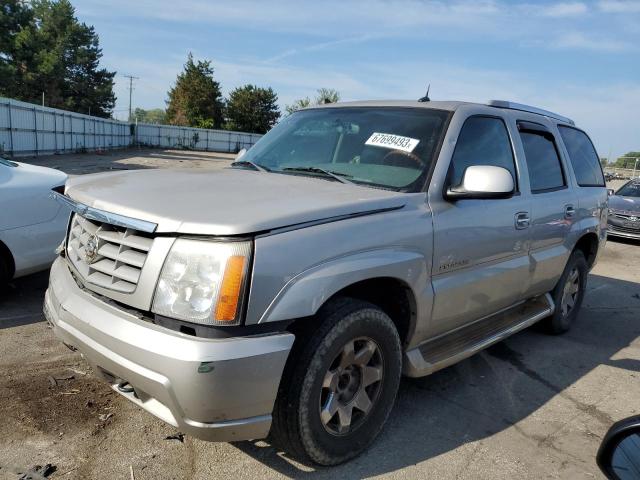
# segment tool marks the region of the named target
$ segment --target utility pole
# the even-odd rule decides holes
[[[129,79],[129,116],[128,120],[130,121],[132,117],[132,98],[133,84],[133,80],[137,80],[140,78],[134,76],[128,75],[124,75],[124,77]]]

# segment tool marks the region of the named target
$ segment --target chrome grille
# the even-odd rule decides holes
[[[78,214],[74,214],[72,219],[68,237],[67,248],[68,257],[80,274],[87,282],[104,288],[126,293],[131,293],[135,291],[145,261],[153,242],[153,237],[146,233],[135,230],[88,219]]]
[[[622,220],[632,221],[632,222],[640,220],[640,213],[634,214],[628,214],[624,213],[614,212],[614,215],[619,218],[624,219]]]

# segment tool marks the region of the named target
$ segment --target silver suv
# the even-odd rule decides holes
[[[63,250],[53,266],[43,308],[58,338],[80,353],[117,392],[164,421],[197,438],[214,441],[267,438],[303,461],[333,466],[362,452],[380,432],[392,408],[401,376],[425,377],[539,321],[552,333],[566,332],[579,313],[588,274],[606,240],[607,196],[599,160],[591,141],[571,120],[547,111],[503,101],[489,103],[380,101],[337,104],[303,110],[285,118],[229,168],[210,172],[199,170],[147,170],[90,175],[70,179],[61,200],[73,210]]]

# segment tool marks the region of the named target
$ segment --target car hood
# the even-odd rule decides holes
[[[51,188],[64,185],[68,175],[59,170],[51,168],[29,164],[28,163],[14,162],[19,166],[14,168],[16,168],[15,172],[23,176],[25,180],[32,184],[39,184],[47,188]]]
[[[223,235],[240,235],[347,215],[360,214],[404,206],[413,195],[341,183],[318,178],[228,168],[217,170],[193,169],[162,169],[104,173],[74,177],[67,182],[66,194],[74,200],[88,206],[129,217],[157,223],[157,232],[172,232],[188,234]]]
[[[633,214],[640,214],[640,197],[629,197],[614,195],[610,196],[608,201],[608,205],[610,209],[622,212]]]

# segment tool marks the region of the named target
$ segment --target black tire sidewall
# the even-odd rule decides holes
[[[0,294],[3,291],[9,282],[9,269],[5,259],[0,255]]]
[[[336,323],[325,335],[311,359],[304,377],[299,400],[299,417],[300,435],[305,451],[314,462],[326,465],[330,465],[343,462],[355,456],[365,449],[378,435],[387,419],[395,400],[401,374],[402,354],[398,333],[390,318],[375,306],[354,310]],[[352,432],[341,436],[332,435],[326,431],[320,420],[319,407],[320,395],[323,378],[331,363],[346,343],[358,337],[369,337],[377,343],[383,359],[383,376],[379,394],[367,419]]]
[[[583,300],[586,287],[588,271],[588,266],[585,258],[582,252],[574,250],[556,287],[553,292],[553,297],[556,308],[550,320],[550,328],[553,333],[564,333],[570,329],[578,314]],[[578,270],[579,278],[579,284],[578,297],[572,309],[567,316],[563,316],[562,312],[561,303],[565,284],[570,273],[575,266]]]

